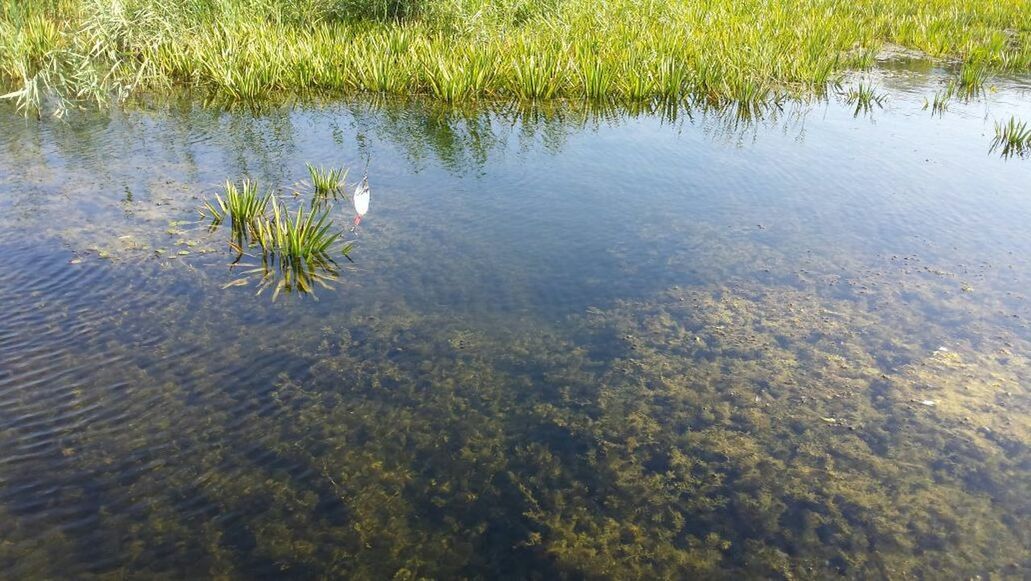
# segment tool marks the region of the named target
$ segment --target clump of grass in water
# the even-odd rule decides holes
[[[330,249],[343,233],[332,231],[333,222],[330,218],[328,208],[306,212],[301,207],[293,215],[282,203],[272,202],[273,215],[261,222],[256,239],[262,250],[262,266],[250,272],[260,272],[262,276],[258,294],[274,285],[273,300],[284,290],[288,292],[295,290],[305,294],[313,293],[315,283],[328,288],[328,282],[336,279],[340,273],[330,254]],[[348,257],[354,242],[347,242],[341,249],[343,256]]]
[[[242,243],[247,236],[254,237],[266,215],[269,206],[273,199],[273,195],[271,191],[263,195],[259,193],[259,187],[256,181],[244,179],[238,188],[236,183],[227,181],[224,188],[225,198],[216,193],[214,202],[205,202],[205,208],[212,218],[211,228],[215,229],[228,218],[234,238],[238,243]]]
[[[292,259],[306,259],[319,254],[326,254],[333,243],[340,237],[341,232],[331,232],[332,224],[328,209],[317,210],[313,209],[306,214],[302,207],[291,217],[290,211],[280,202],[272,202],[273,215],[259,222],[256,239],[258,243],[266,253],[275,254]]]
[[[226,181],[224,196],[216,194],[214,202],[205,202],[205,214],[212,217],[211,228],[216,229],[228,220],[231,226],[232,238],[230,245],[237,253],[234,266],[241,260],[250,246],[260,249],[261,265],[244,273],[261,275],[258,293],[274,286],[273,301],[283,291],[296,291],[306,294],[312,293],[316,284],[325,287],[339,276],[339,270],[331,255],[332,249],[344,232],[334,230],[331,215],[331,194],[340,190],[346,170],[324,170],[307,164],[316,190],[310,209],[298,208],[294,213],[281,202],[277,201],[273,192],[261,195],[256,181],[245,179],[239,185]],[[346,242],[340,246],[340,253],[348,259],[354,242]],[[245,279],[230,282],[229,287],[247,283]]]
[[[954,92],[965,99],[973,99],[979,97],[984,93],[986,84],[988,80],[988,72],[984,66],[976,63],[967,63],[961,68],[957,83],[954,88]]]
[[[929,101],[925,98],[924,109],[930,108],[933,115],[942,115],[948,108],[950,102],[957,93],[957,86],[955,80],[950,80],[946,85],[944,89],[935,93],[933,97],[933,101]]]
[[[949,104],[954,98],[958,98],[965,102],[979,98],[985,93],[985,87],[989,78],[989,71],[983,64],[972,62],[965,63],[957,76],[949,80],[943,89],[935,93],[931,101],[925,100],[924,109],[931,109],[932,114],[942,115],[948,108]]]
[[[860,83],[856,86],[848,89],[845,94],[846,102],[851,105],[855,105],[854,114],[856,117],[861,113],[869,113],[875,106],[881,108],[886,97],[877,93],[871,84]]]
[[[1031,129],[1025,121],[1018,121],[1015,117],[1011,117],[1005,124],[1000,122],[995,122],[995,137],[992,143],[991,151],[999,150],[1002,157],[1007,158],[1012,156],[1025,157],[1031,155]]]
[[[306,166],[308,170],[314,190],[317,199],[337,194],[340,192],[342,184],[346,178],[348,170],[344,169],[338,169],[317,167],[308,162]]]

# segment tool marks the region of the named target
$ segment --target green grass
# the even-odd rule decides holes
[[[346,169],[340,169],[317,167],[309,163],[306,164],[314,191],[316,200],[335,195],[339,193],[348,172]]]
[[[1000,152],[1002,156],[1007,158],[1012,156],[1025,157],[1031,155],[1031,129],[1026,122],[1018,121],[1015,117],[1011,117],[1006,123],[995,122],[995,137],[992,144],[991,150]]]
[[[877,93],[871,84],[861,82],[855,86],[848,88],[844,95],[847,103],[855,106],[854,115],[870,112],[875,107],[882,107],[886,97]]]
[[[212,219],[211,228],[216,228],[228,218],[234,238],[239,245],[248,237],[254,237],[265,219],[268,207],[275,204],[272,193],[260,194],[257,182],[247,179],[243,179],[238,188],[235,183],[227,181],[224,188],[225,198],[216,193],[214,202],[205,202],[205,209]]]
[[[223,194],[216,194],[215,199],[204,203],[202,214],[211,217],[211,230],[217,229],[228,221],[231,228],[230,246],[236,253],[235,266],[253,248],[257,248],[261,264],[246,274],[260,274],[258,293],[274,286],[273,300],[282,292],[312,293],[315,285],[326,286],[338,277],[339,271],[331,255],[344,232],[334,228],[333,203],[342,188],[347,169],[324,169],[308,163],[307,168],[312,179],[313,193],[309,210],[302,205],[293,211],[277,199],[274,192],[261,194],[257,182],[245,178],[238,184],[227,180]],[[354,242],[349,240],[339,245],[338,253],[349,259]],[[245,278],[226,285],[246,284]]]
[[[845,71],[870,68],[877,50],[889,42],[963,64],[957,78],[958,92],[978,94],[993,73],[1031,71],[1031,2],[1020,0],[854,0],[611,0],[602,4],[588,0],[295,0],[184,0],[10,0],[0,7],[0,91],[28,112],[65,112],[69,107],[110,102],[145,92],[184,88],[200,90],[214,102],[228,104],[253,103],[289,96],[354,94],[361,92],[428,95],[449,103],[493,99],[537,102],[556,98],[634,103],[688,99],[753,108],[760,102],[824,93]]]
[[[332,231],[333,223],[330,218],[328,209],[304,211],[303,207],[292,213],[281,203],[273,202],[272,207],[273,211],[272,216],[260,221],[257,238],[259,245],[269,253],[278,255],[286,259],[297,260],[307,260],[315,256],[327,255],[332,244],[340,237],[341,233]]]
[[[983,94],[985,90],[985,86],[989,78],[988,72],[983,64],[979,63],[968,63],[963,65],[958,76],[958,83],[955,87],[956,94],[968,99],[977,97]]]
[[[935,93],[932,100],[929,101],[925,99],[924,109],[930,108],[933,114],[940,115],[944,114],[948,109],[950,102],[959,92],[956,81],[949,81],[943,89]]]
[[[282,204],[274,202],[272,216],[260,222],[257,240],[263,250],[261,267],[252,270],[261,274],[258,294],[273,286],[273,301],[282,291],[312,294],[316,284],[326,287],[339,276],[338,270],[330,254],[331,247],[343,233],[334,230],[329,208],[313,209],[307,213],[300,207],[293,214]],[[346,256],[350,253],[352,242],[343,246],[342,253]]]

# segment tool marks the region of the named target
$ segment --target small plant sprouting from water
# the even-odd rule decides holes
[[[1014,156],[1025,157],[1031,155],[1031,129],[1026,121],[1018,121],[1015,117],[1011,117],[1006,123],[995,122],[995,137],[992,143],[991,151],[999,151],[1002,157],[1007,158]]]
[[[990,72],[982,65],[969,63],[964,65],[957,76],[949,80],[943,89],[936,92],[931,101],[925,98],[924,109],[930,109],[933,115],[942,115],[946,112],[951,101],[957,97],[964,102],[968,102],[984,95]]]
[[[323,198],[340,193],[339,192],[348,172],[346,169],[340,169],[317,167],[308,162],[306,165],[310,176],[316,199]]]
[[[875,106],[882,109],[886,97],[876,92],[872,84],[862,83],[861,81],[857,86],[849,88],[845,93],[846,102],[850,105],[855,105],[854,114],[856,117],[861,113],[869,113]]]

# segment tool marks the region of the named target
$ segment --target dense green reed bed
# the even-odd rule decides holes
[[[256,102],[279,94],[422,93],[453,103],[487,97],[526,100],[560,98],[631,101],[694,98],[715,102],[751,102],[820,93],[844,70],[867,68],[888,42],[962,64],[959,85],[982,85],[992,71],[1031,70],[1031,3],[1020,0],[985,2],[974,0],[742,0],[617,0],[601,3],[578,0],[423,0],[414,2],[354,0],[194,0],[172,3],[149,0],[16,0],[0,9],[0,85],[32,112],[49,100],[58,112],[75,101],[104,102],[143,91],[181,87],[200,88],[223,103]]]

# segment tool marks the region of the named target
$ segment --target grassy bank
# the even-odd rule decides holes
[[[875,55],[888,43],[964,63],[959,81],[982,82],[990,71],[1031,71],[1031,3],[1021,0],[679,0],[611,0],[603,3],[586,0],[420,0],[188,0],[172,3],[155,0],[16,0],[0,6],[0,87],[28,110],[61,109],[82,102],[105,103],[144,91],[191,87],[225,103],[256,102],[285,94],[422,93],[453,103],[482,98],[537,100],[556,98],[633,101],[692,98],[715,102],[757,103],[780,97],[820,93],[843,71],[872,66]]]

